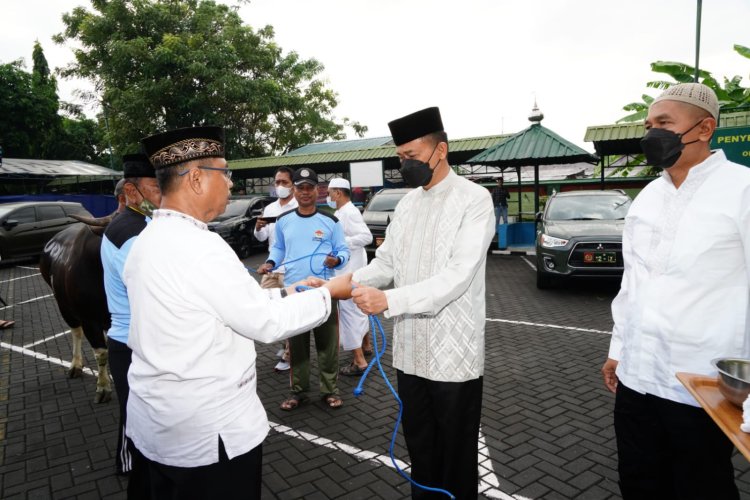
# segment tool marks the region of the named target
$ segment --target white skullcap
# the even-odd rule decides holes
[[[334,178],[329,182],[328,187],[329,189],[334,188],[345,189],[350,190],[350,184],[348,180],[341,178]]]
[[[718,99],[714,91],[709,87],[703,84],[697,83],[683,83],[671,86],[667,89],[658,97],[652,102],[654,104],[660,101],[671,100],[691,104],[707,111],[718,121],[719,111],[719,104]]]

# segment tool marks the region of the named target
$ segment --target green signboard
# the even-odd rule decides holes
[[[743,127],[736,127],[718,128],[715,132],[711,144],[711,149],[723,149],[727,158],[731,161],[750,167],[750,127],[745,126]]]

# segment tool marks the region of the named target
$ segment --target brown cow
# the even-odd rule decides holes
[[[52,289],[62,317],[71,328],[73,341],[73,356],[70,370],[68,372],[70,378],[80,377],[82,373],[82,335],[86,337],[94,351],[98,367],[98,373],[95,403],[110,402],[112,392],[109,373],[107,368],[108,360],[106,332],[111,325],[104,286],[100,249],[104,229],[112,216],[106,218],[90,220],[69,227],[54,236],[46,245],[40,258],[40,270],[43,277]]]

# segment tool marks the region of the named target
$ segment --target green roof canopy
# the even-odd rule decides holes
[[[505,141],[484,151],[468,160],[468,164],[482,164],[503,167],[516,167],[525,166],[576,163],[580,162],[597,163],[598,158],[570,142],[538,123],[533,123],[530,127],[510,137]]]
[[[391,144],[378,146],[371,145],[383,139],[339,141],[306,146],[286,155],[228,161],[228,165],[240,178],[272,176],[276,168],[283,166],[295,168],[307,166],[315,169],[317,173],[339,173],[348,172],[349,162],[383,160],[384,169],[399,169],[399,164],[395,146]],[[478,152],[502,142],[512,134],[488,136],[449,140],[449,164],[461,164]]]

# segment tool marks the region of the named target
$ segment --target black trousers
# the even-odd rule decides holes
[[[128,498],[134,500],[149,499],[149,483],[147,475],[147,468],[143,457],[125,433],[127,419],[126,415],[127,401],[129,393],[129,387],[127,375],[131,362],[132,350],[124,343],[108,338],[108,357],[110,372],[114,382],[120,409],[120,423],[118,435],[116,466],[118,474],[128,474]]]
[[[120,414],[120,423],[118,435],[117,451],[116,460],[117,472],[121,474],[130,472],[132,468],[132,458],[127,444],[129,439],[125,436],[126,418],[126,411],[129,388],[127,377],[128,370],[131,363],[132,351],[127,345],[121,342],[108,338],[108,354],[109,368],[114,384],[119,404]]]
[[[403,432],[410,458],[412,479],[425,486],[441,488],[450,492],[458,499],[476,499],[478,495],[478,445],[482,398],[483,378],[458,383],[433,381],[397,371],[398,388],[403,404]],[[412,499],[446,498],[445,495],[425,491],[412,485]]]
[[[151,498],[159,500],[259,500],[261,494],[262,444],[242,455],[228,459],[223,443],[219,438],[219,462],[207,466],[191,467],[178,467],[164,465],[144,458],[148,465],[148,470],[151,487]]]
[[[620,488],[624,500],[675,499],[708,499],[727,500],[740,499],[734,480],[734,469],[731,460],[733,445],[703,409],[636,392],[619,383],[617,389],[614,415],[619,464]]]

